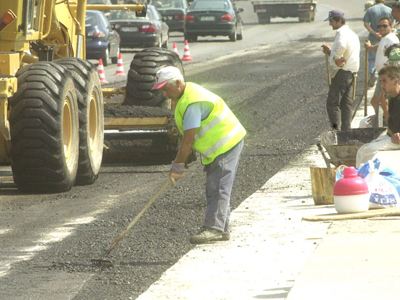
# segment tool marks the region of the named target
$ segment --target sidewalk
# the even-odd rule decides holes
[[[231,241],[197,246],[163,274],[160,279],[137,299],[141,300],[154,299],[200,299],[205,300],[288,299],[292,300],[331,299],[348,300],[365,299],[399,299],[400,287],[397,283],[400,278],[399,263],[400,238],[398,238],[397,219],[373,220],[358,220],[335,222],[310,222],[302,221],[302,217],[311,215],[331,213],[335,212],[333,205],[315,206],[312,198],[309,169],[310,165],[325,166],[321,155],[316,147],[311,147],[298,159],[291,162],[273,177],[258,191],[242,202],[240,206],[231,213],[232,234]],[[360,108],[353,122],[356,127],[363,116],[363,107]]]

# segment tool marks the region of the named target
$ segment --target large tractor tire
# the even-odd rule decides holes
[[[104,130],[104,106],[100,80],[96,70],[93,65],[86,61],[75,58],[66,58],[54,61],[68,68],[72,75],[76,89],[78,98],[79,116],[79,161],[76,184],[81,185],[86,185],[91,184],[97,179],[101,166],[103,154]]]
[[[162,66],[174,66],[178,68],[183,72],[183,68],[182,63],[178,55],[174,52],[170,50],[159,48],[147,48],[136,54],[132,60],[128,74],[126,89],[126,96],[123,104],[126,105],[149,106],[161,107],[166,99],[160,91],[153,91],[152,87],[155,81],[155,74]]]
[[[70,73],[67,69],[53,62],[39,62],[24,67],[17,72],[18,84],[17,92],[10,101],[11,155],[11,164],[14,180],[19,189],[26,192],[62,192],[67,191],[74,185],[78,168],[79,148],[79,126],[77,96],[74,83]]]

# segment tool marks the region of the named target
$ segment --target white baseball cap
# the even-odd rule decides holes
[[[171,66],[167,66],[157,71],[156,76],[156,80],[152,88],[153,90],[157,90],[162,88],[166,85],[169,80],[178,80],[185,81],[181,72],[178,68]]]

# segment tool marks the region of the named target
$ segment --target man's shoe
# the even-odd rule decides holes
[[[224,232],[211,228],[202,228],[197,234],[193,235],[190,239],[190,243],[195,244],[201,244],[210,243],[218,241],[226,241],[230,239],[230,235],[229,232]]]

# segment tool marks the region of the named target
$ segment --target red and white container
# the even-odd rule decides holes
[[[348,213],[363,212],[369,210],[369,194],[368,187],[364,179],[357,175],[357,170],[353,167],[346,167],[343,172],[344,177],[336,182],[334,186],[334,202],[335,208],[338,213]]]

